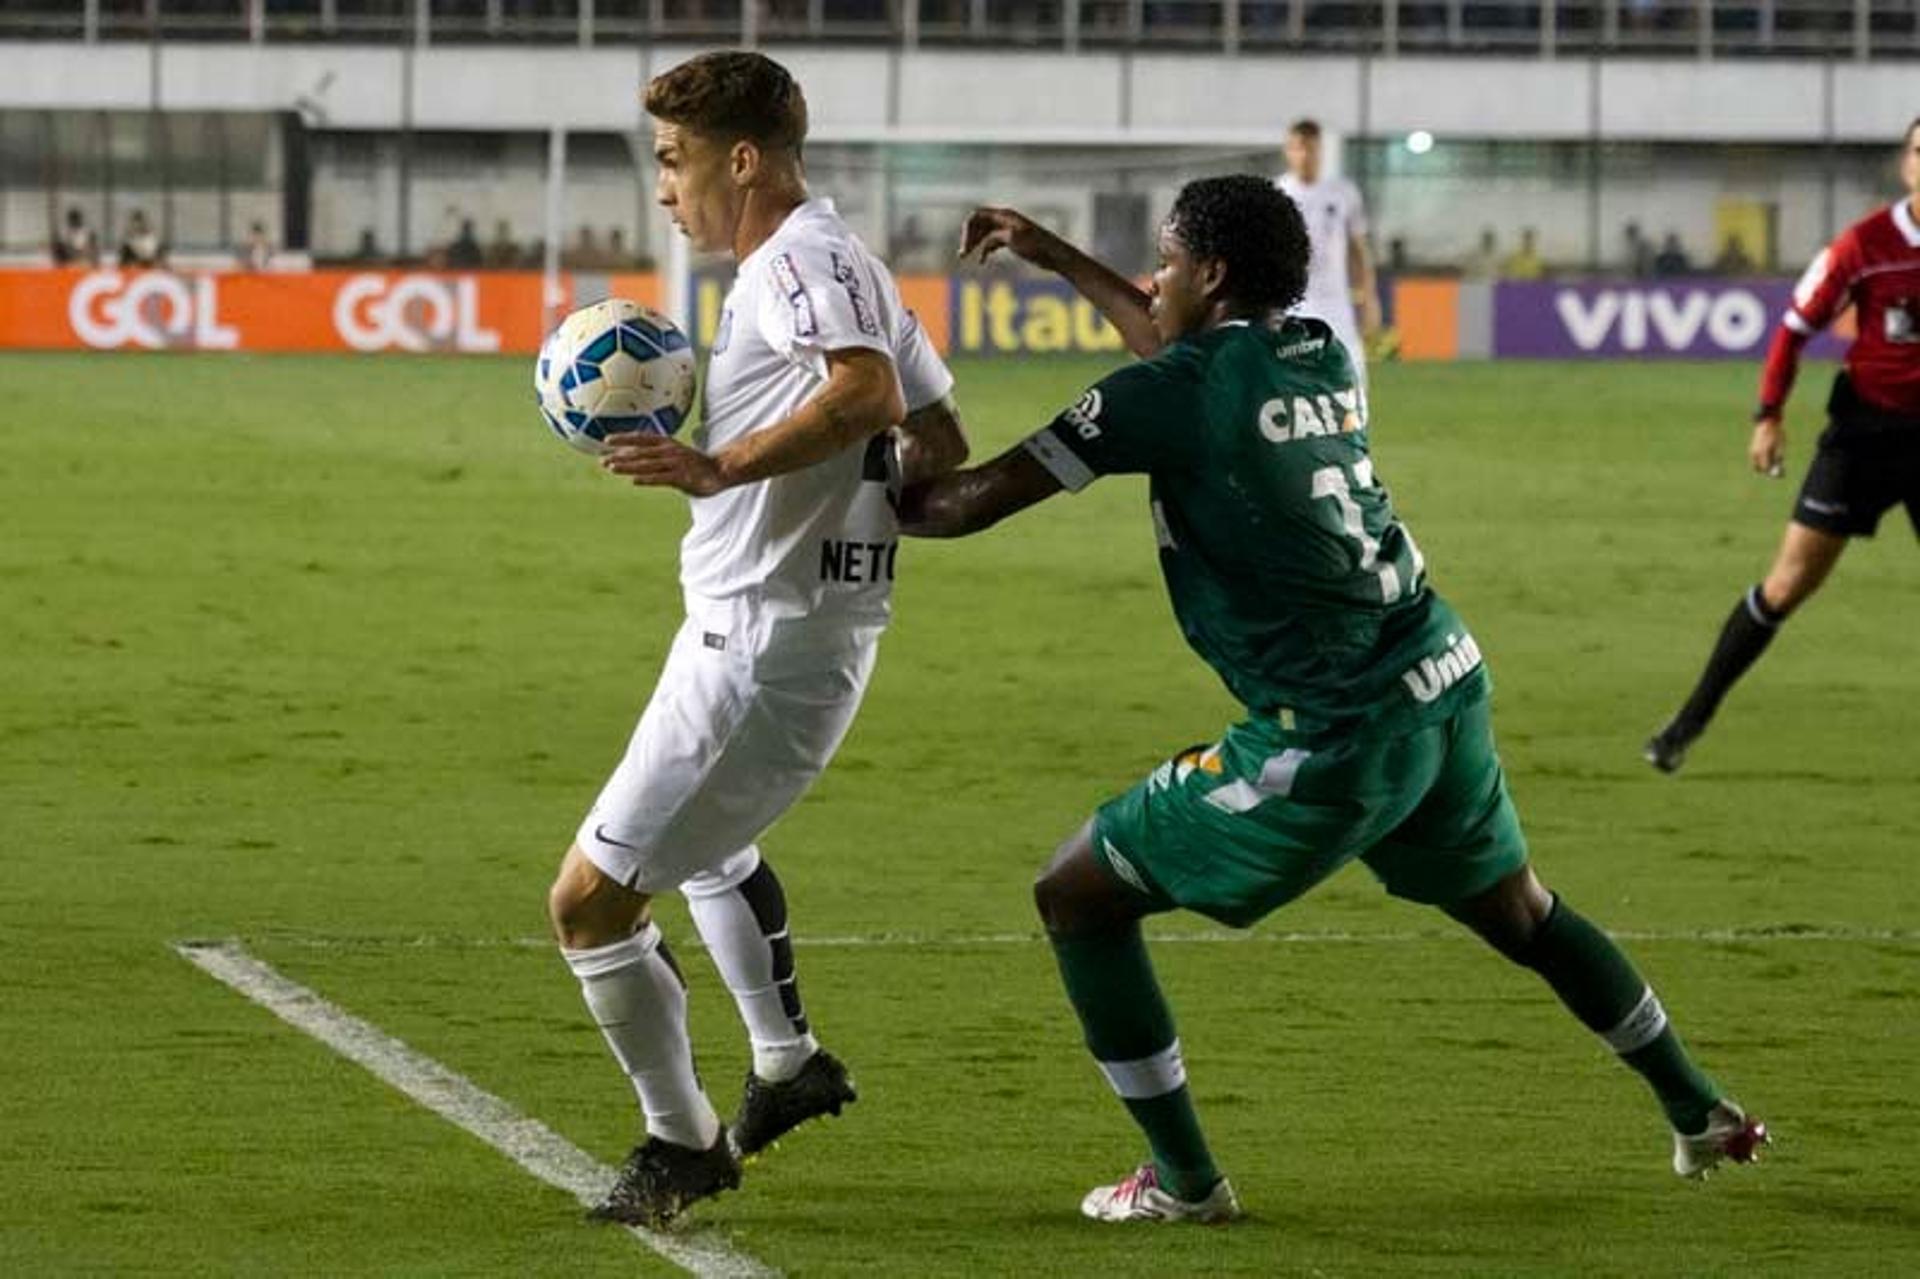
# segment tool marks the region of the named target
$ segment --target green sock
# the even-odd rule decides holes
[[[1148,1140],[1163,1188],[1182,1199],[1196,1200],[1205,1197],[1220,1178],[1200,1128],[1189,1092],[1172,1017],[1156,980],[1138,925],[1121,932],[1091,936],[1050,938],[1069,998],[1080,1020],[1089,1049]]]
[[[1655,995],[1625,953],[1608,935],[1557,898],[1547,918],[1536,934],[1526,962],[1545,979],[1569,1010],[1619,1054],[1623,1062],[1647,1080],[1676,1131],[1692,1134],[1704,1131],[1709,1112],[1721,1096],[1714,1082],[1693,1064]]]

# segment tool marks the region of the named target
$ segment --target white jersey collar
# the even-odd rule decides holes
[[[766,240],[739,263],[737,271],[743,271],[771,250],[775,244],[803,223],[821,218],[837,219],[837,211],[832,200],[827,197],[813,197],[795,206]]]
[[[1902,199],[1893,206],[1892,213],[1893,220],[1909,247],[1920,247],[1920,222],[1915,219],[1912,199]]]

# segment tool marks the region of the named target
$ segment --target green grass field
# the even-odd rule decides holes
[[[1686,689],[1726,611],[1771,555],[1791,491],[1744,473],[1745,366],[1386,366],[1375,389],[1375,454],[1444,591],[1463,609],[1495,670],[1502,749],[1543,878],[1632,946],[1705,1063],[1777,1132],[1769,1161],[1698,1186],[1675,1181],[1652,1100],[1536,983],[1352,870],[1241,939],[1178,917],[1157,952],[1216,1148],[1253,1217],[1230,1231],[1113,1232],[1078,1220],[1078,1195],[1130,1166],[1141,1147],[1083,1051],[1028,905],[1031,871],[1096,802],[1231,716],[1227,697],[1180,643],[1160,588],[1140,481],[1112,480],[973,541],[903,550],[897,619],[859,724],[818,790],[765,840],[793,898],[803,988],[817,1028],[856,1068],[864,1098],[844,1119],[798,1132],[693,1222],[788,1273],[825,1275],[1908,1274],[1920,1266],[1920,913],[1915,544],[1897,514],[1783,635],[1678,778],[1652,775],[1637,748]],[[527,403],[524,361],[0,356],[8,419],[0,433],[0,942],[0,1273],[667,1274],[631,1236],[583,1226],[570,1199],[183,962],[169,942],[232,935],[296,980],[461,1072],[609,1162],[633,1139],[634,1107],[543,933],[545,886],[579,816],[621,749],[677,621],[678,498],[625,489],[547,438]],[[957,369],[979,455],[995,451],[1076,392],[1097,365],[1029,361]],[[673,902],[662,917],[688,960],[704,1072],[727,1111],[747,1056],[728,1000]],[[1792,442],[1797,476],[1824,373],[1808,372]]]

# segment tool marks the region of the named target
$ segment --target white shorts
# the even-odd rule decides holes
[[[799,799],[823,770],[852,724],[874,666],[881,624],[762,626],[740,610],[689,617],[681,628],[626,753],[575,836],[579,848],[603,873],[638,892],[667,892],[743,851]]]

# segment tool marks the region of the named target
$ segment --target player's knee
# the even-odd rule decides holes
[[[1552,911],[1553,898],[1529,868],[1524,866],[1477,895],[1448,908],[1450,914],[1473,929],[1478,935],[1507,959],[1522,965],[1528,964],[1536,935]]]
[[[1760,589],[1761,601],[1777,621],[1783,621],[1817,590],[1825,576],[1825,572],[1804,563],[1796,562],[1778,567],[1767,576]]]
[[[1140,903],[1122,893],[1111,875],[1099,862],[1092,845],[1092,826],[1089,822],[1061,845],[1034,882],[1034,904],[1048,934],[1058,936],[1098,932],[1128,926],[1144,913]]]
[[[558,944],[568,949],[589,949],[614,943],[631,934],[644,919],[648,899],[609,879],[586,859],[575,852],[568,855],[548,892],[548,917]]]

